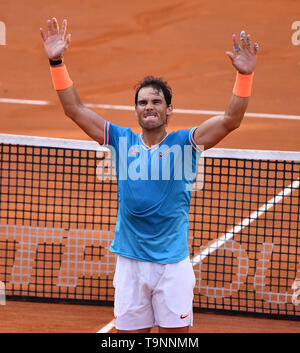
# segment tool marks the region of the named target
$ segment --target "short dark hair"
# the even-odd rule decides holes
[[[138,94],[141,89],[145,87],[152,87],[158,90],[158,91],[162,91],[167,105],[168,107],[171,103],[172,99],[172,91],[170,87],[167,82],[162,79],[161,77],[147,76],[145,78],[136,85],[135,101],[135,105],[137,105],[138,98]]]

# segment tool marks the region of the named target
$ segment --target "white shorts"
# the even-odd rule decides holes
[[[114,278],[115,296],[115,302],[114,311],[116,328],[120,330],[134,330],[153,327],[157,326],[169,328],[192,326],[193,316],[193,291],[195,284],[195,275],[189,257],[180,262],[165,265],[156,263],[139,261],[118,256]]]

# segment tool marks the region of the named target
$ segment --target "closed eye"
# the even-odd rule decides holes
[[[154,99],[152,102],[152,104],[156,105],[161,104],[162,104],[162,100],[160,99]],[[144,106],[142,105],[147,105],[148,101],[146,100],[140,100],[138,103],[138,104]]]
[[[147,103],[147,101],[146,100],[143,100],[139,101],[139,104],[142,105],[146,105]]]

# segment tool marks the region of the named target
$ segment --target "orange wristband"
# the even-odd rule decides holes
[[[72,86],[73,85],[73,81],[70,78],[67,70],[65,65],[64,64],[59,66],[54,67],[50,66],[50,70],[54,87],[57,90],[63,90],[68,88]]]
[[[233,92],[236,96],[241,97],[247,97],[251,96],[252,83],[253,79],[254,73],[252,73],[248,75],[241,74],[238,72],[237,71],[236,79],[233,90]]]

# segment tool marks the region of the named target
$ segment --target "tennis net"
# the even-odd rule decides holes
[[[47,301],[58,301],[113,305],[114,288],[112,283],[116,256],[108,250],[114,234],[117,212],[117,183],[112,164],[110,151],[91,141],[82,141],[1,134],[0,142],[0,279],[5,285],[7,299],[20,298]],[[299,245],[300,201],[299,192],[300,153],[293,152],[212,149],[205,152],[201,167],[201,172],[194,183],[202,183],[192,191],[189,246],[196,277],[194,304],[195,311],[210,311],[242,313],[300,319],[300,266]]]

